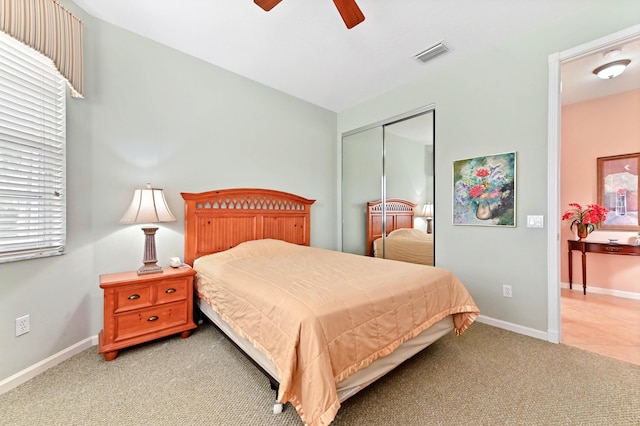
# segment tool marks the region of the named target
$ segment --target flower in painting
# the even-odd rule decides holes
[[[476,185],[469,190],[469,193],[472,198],[476,198],[480,197],[483,193],[485,188],[481,185]]]
[[[490,172],[485,168],[478,168],[476,172],[476,176],[480,178],[484,178],[490,176]]]

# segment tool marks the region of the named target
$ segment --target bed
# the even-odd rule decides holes
[[[455,329],[458,334],[464,333],[480,312],[466,290],[453,274],[443,269],[350,254],[310,247],[310,208],[314,201],[283,192],[260,189],[232,189],[194,194],[182,193],[185,203],[185,259],[197,272],[195,281],[197,306],[268,378],[277,393],[276,412],[283,403],[291,402],[305,424],[314,426],[329,425],[334,418],[342,402],[436,340]]]
[[[381,200],[367,202],[367,230],[366,234],[368,251],[367,255],[376,257],[434,266],[433,234],[413,228],[414,213],[415,203],[400,199],[388,199],[384,206],[387,220],[386,231],[386,237],[382,239],[382,216],[383,204]]]
[[[367,203],[366,238],[366,256],[373,256],[373,242],[382,237],[383,231],[383,222],[382,218],[383,212],[383,208],[386,218],[386,235],[397,229],[406,228],[413,228],[414,210],[417,204],[401,199],[389,199],[383,204],[382,200],[371,201]]]
[[[388,234],[384,241],[384,249],[383,246],[383,239],[379,238],[374,241],[373,246],[374,257],[384,258],[388,259],[420,264],[434,266],[434,258],[433,233],[429,234],[422,230],[411,228],[402,228],[395,230]]]

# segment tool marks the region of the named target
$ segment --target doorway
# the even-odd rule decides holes
[[[548,340],[557,343],[562,342],[562,308],[560,263],[566,253],[561,251],[560,212],[567,206],[560,205],[560,179],[561,137],[560,139],[562,97],[560,87],[565,85],[561,77],[561,69],[564,64],[597,53],[601,54],[615,47],[640,39],[640,24],[630,28],[565,51],[554,54],[549,57],[549,110],[548,167],[548,204],[549,208],[548,247]]]

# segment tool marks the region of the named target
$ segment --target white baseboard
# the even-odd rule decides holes
[[[59,364],[77,354],[93,346],[97,345],[98,339],[97,335],[85,339],[24,370],[23,370],[4,380],[0,381],[0,395],[14,388],[49,369]],[[538,330],[482,315],[477,318],[478,322],[493,326],[520,334],[543,340],[548,341],[548,333],[543,331]]]
[[[81,352],[93,346],[97,345],[98,341],[98,335],[87,338],[27,368],[1,381],[0,382],[0,395],[26,382],[36,376]]]
[[[587,294],[591,293],[596,294],[600,294],[609,295],[617,297],[638,300],[640,300],[640,293],[624,291],[612,289],[602,288],[587,285]],[[573,283],[573,287],[572,291],[578,291],[582,292],[583,288],[581,283]],[[569,289],[569,283],[564,283],[564,282],[560,284],[562,288]]]
[[[516,324],[493,318],[482,315],[478,315],[477,321],[481,323],[493,326],[520,334],[547,341],[548,341],[548,333],[546,332],[534,329]]]
[[[87,349],[98,344],[98,335],[87,338],[37,363],[32,366],[25,369],[4,380],[0,381],[0,395],[22,384],[36,376]],[[537,330],[482,315],[477,318],[478,322],[504,329],[514,332],[543,340],[547,340],[547,333]]]
[[[517,333],[544,340],[554,343],[559,343],[559,335],[558,331],[550,330],[546,332],[489,317],[480,314],[476,321],[493,326]],[[602,294],[631,299],[640,300],[640,294],[637,293],[587,286],[587,293]],[[576,291],[583,292],[582,285],[574,284],[572,291]],[[561,287],[569,290],[569,283],[561,283]]]

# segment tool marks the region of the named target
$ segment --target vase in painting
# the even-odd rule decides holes
[[[490,219],[492,214],[491,209],[489,203],[478,203],[478,205],[476,211],[476,215],[477,219],[484,220]]]

